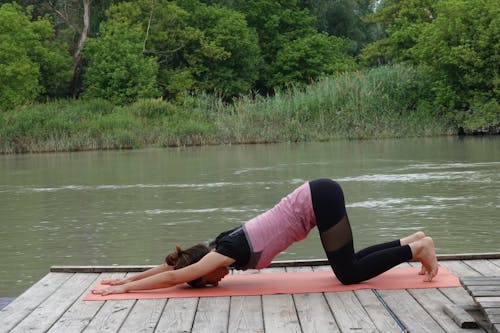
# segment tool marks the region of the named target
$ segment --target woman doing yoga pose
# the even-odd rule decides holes
[[[208,246],[200,244],[182,251],[178,246],[175,251],[167,256],[164,264],[130,277],[122,279],[107,279],[102,282],[111,286],[93,292],[101,295],[171,287],[185,282],[195,287],[216,286],[224,276],[228,274],[228,268],[244,270],[252,268],[259,269],[267,267],[274,257],[293,243],[305,238],[314,225],[318,227],[322,244],[329,262],[337,278],[344,284],[355,284],[372,278],[403,262],[414,259],[422,263],[421,275],[425,275],[424,281],[431,281],[437,273],[438,269],[433,240],[422,232],[418,232],[401,239],[371,246],[358,252],[354,251],[352,232],[346,211],[344,197],[341,187],[332,179],[316,179],[308,182],[297,188],[271,209],[261,214],[239,227],[222,233]]]

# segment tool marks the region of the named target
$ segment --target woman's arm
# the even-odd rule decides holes
[[[211,252],[205,256],[198,262],[180,269],[161,272],[141,279],[125,283],[126,284],[112,286],[107,288],[93,291],[93,293],[98,294],[105,295],[117,293],[124,293],[132,291],[160,289],[170,287],[202,277],[220,267],[226,267],[233,263],[234,259],[225,256],[215,252]]]
[[[173,270],[173,267],[168,265],[165,263],[158,266],[154,267],[150,269],[134,275],[126,278],[115,278],[103,279],[100,283],[107,285],[121,285],[130,282],[139,280],[153,275],[167,271]]]

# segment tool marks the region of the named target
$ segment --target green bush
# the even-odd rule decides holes
[[[103,98],[111,101],[116,104],[124,104],[131,103],[140,98],[147,98],[160,96],[156,84],[156,79],[158,71],[158,65],[155,57],[146,57],[143,53],[143,32],[140,25],[130,23],[126,21],[114,21],[103,22],[98,38],[90,38],[87,42],[83,54],[85,69],[83,76],[83,87],[82,98]]]
[[[470,111],[466,118],[464,122],[464,130],[469,133],[500,133],[500,105],[497,100],[493,99],[486,102],[482,101],[473,103],[471,107]]]
[[[42,95],[48,97],[63,96],[67,93],[67,89],[71,75],[71,58],[67,53],[65,44],[54,41],[54,31],[48,19],[32,20],[31,14],[15,3],[7,3],[0,6],[0,109],[5,111],[21,105],[34,102]]]

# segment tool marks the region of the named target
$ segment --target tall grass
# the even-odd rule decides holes
[[[181,105],[155,99],[141,100],[126,106],[116,106],[105,100],[57,101],[52,103],[30,106],[4,113],[0,118],[0,152],[5,153],[62,151],[105,149],[127,149],[154,146],[170,146],[230,143],[251,143],[312,141],[345,138],[353,139],[422,136],[448,134],[452,132],[445,122],[437,118],[426,98],[429,89],[416,70],[403,66],[387,66],[368,71],[348,73],[334,78],[326,78],[303,89],[292,89],[279,91],[273,96],[265,97],[258,95],[244,96],[228,103],[218,96],[203,94],[187,97]]]
[[[403,66],[379,67],[367,72],[353,72],[334,78],[326,78],[304,89],[295,89],[279,92],[271,98],[253,97],[242,97],[233,104],[220,107],[216,103],[217,123],[223,133],[230,135],[229,141],[245,142],[249,141],[266,142],[283,141],[328,140],[339,138],[355,139],[436,135],[449,133],[450,129],[444,122],[437,119],[430,105],[425,99],[428,89],[416,70]]]

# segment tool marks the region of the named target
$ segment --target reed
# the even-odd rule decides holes
[[[0,153],[7,153],[93,150],[98,149],[128,149],[153,146],[157,147],[230,143],[258,143],[332,140],[342,138],[355,139],[426,136],[452,134],[453,130],[444,120],[437,117],[427,97],[429,89],[424,80],[414,68],[399,65],[382,67],[371,70],[346,73],[337,77],[323,79],[303,89],[293,88],[276,92],[273,96],[250,95],[238,98],[229,103],[220,96],[200,93],[186,97],[182,104],[175,104],[159,99],[140,100],[127,106],[117,106],[105,100],[64,100],[29,106],[4,113],[0,117]]]
[[[429,89],[424,80],[415,69],[403,66],[387,66],[364,72],[352,72],[333,78],[327,78],[315,83],[304,89],[292,89],[277,92],[273,97],[265,98],[261,96],[252,97],[246,96],[229,105],[211,102],[213,112],[217,114],[217,124],[220,128],[219,133],[228,135],[227,141],[244,142],[248,141],[265,142],[317,140],[328,140],[340,138],[356,139],[439,135],[452,133],[450,127],[436,116],[430,103],[426,101]]]

